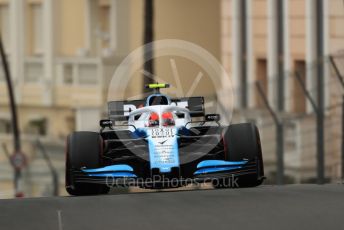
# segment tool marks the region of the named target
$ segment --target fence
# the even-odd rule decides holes
[[[264,153],[266,173],[268,178],[268,183],[291,183],[316,182],[318,178],[317,171],[319,163],[317,148],[317,136],[319,132],[317,128],[317,89],[316,80],[310,79],[306,75],[307,71],[313,71],[308,68],[316,68],[316,63],[295,72],[286,74],[285,81],[286,90],[284,99],[285,111],[279,113],[276,108],[278,98],[274,96],[277,88],[277,77],[269,77],[264,81],[258,82],[261,87],[257,87],[257,82],[248,83],[244,88],[248,89],[250,101],[248,107],[236,110],[234,117],[234,122],[245,120],[255,122],[261,133],[261,139]],[[344,71],[344,54],[339,54],[330,58],[326,58],[322,61],[328,74],[324,84],[325,94],[324,123],[324,161],[319,164],[324,163],[325,182],[336,182],[340,181],[344,174],[342,165],[344,156],[343,149],[343,103],[344,87],[343,83]],[[242,94],[242,88],[236,89],[234,95],[236,99],[240,98]],[[268,98],[265,102],[264,97]]]

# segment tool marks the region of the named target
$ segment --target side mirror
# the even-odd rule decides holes
[[[216,122],[220,121],[221,117],[220,118],[220,114],[206,114],[205,116],[205,120],[208,121],[212,121]]]
[[[100,123],[101,128],[103,128],[103,129],[107,127],[110,128],[112,127],[113,123],[111,120],[107,119],[102,119],[104,120],[100,120],[99,125]]]

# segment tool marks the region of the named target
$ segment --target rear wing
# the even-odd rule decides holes
[[[129,114],[130,112],[134,111],[139,108],[144,107],[146,100],[132,100],[128,101],[112,101],[108,102],[108,115],[110,120],[117,121],[124,121],[128,120]],[[204,101],[204,97],[189,97],[186,98],[171,99],[171,104],[176,106],[186,108],[190,110],[190,117],[205,117]]]

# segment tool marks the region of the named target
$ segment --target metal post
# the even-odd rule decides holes
[[[277,142],[276,150],[277,154],[277,165],[278,169],[277,174],[277,184],[281,185],[284,184],[284,129],[283,122],[280,121],[280,122],[276,124]]]
[[[278,89],[277,95],[278,99],[278,103],[277,107],[280,112],[284,110],[285,109],[284,94],[285,96],[284,83],[284,31],[284,0],[277,0],[276,3],[277,21],[276,26],[277,26],[276,30],[277,34],[277,42],[278,72],[277,70],[278,75],[277,79]]]
[[[275,123],[276,127],[276,147],[277,167],[277,184],[281,186],[284,182],[284,131],[283,122],[272,109],[264,92],[260,82],[257,81],[256,84],[257,89],[264,103],[271,115]]]
[[[14,138],[14,150],[16,151],[21,149],[20,136],[17,119],[17,112],[15,104],[15,100],[12,83],[9,69],[6,56],[3,45],[1,37],[0,38],[0,53],[2,61],[3,68],[7,84],[10,106],[12,117],[13,134]]]
[[[9,96],[9,100],[10,108],[12,116],[13,137],[14,149],[14,154],[18,154],[21,153],[21,149],[20,134],[18,126],[17,112],[15,102],[15,98],[13,90],[12,82],[9,68],[5,52],[2,41],[1,36],[0,37],[0,56],[1,56],[4,73],[6,79],[8,92]],[[21,169],[19,168],[15,168],[14,173],[14,182],[15,196],[21,196],[22,194],[20,190],[19,192],[19,181],[21,177]]]
[[[144,64],[143,68],[146,73],[150,73],[153,77],[154,75],[154,69],[153,52],[153,48],[154,48],[152,43],[154,39],[154,0],[145,0],[144,7],[144,43],[145,47],[144,52]],[[153,79],[143,75],[144,81],[143,80],[144,86],[153,82]],[[144,87],[145,93],[149,92],[151,90]]]
[[[241,36],[241,51],[242,55],[241,66],[241,107],[246,108],[248,104],[248,100],[247,93],[248,92],[247,85],[247,61],[248,57],[247,52],[247,13],[246,15],[247,9],[247,0],[240,0],[240,14],[241,24],[240,28]]]
[[[341,176],[343,182],[344,180],[344,94],[342,97],[342,135],[341,152]]]
[[[325,165],[324,160],[324,76],[325,78],[324,71],[324,66],[323,62],[324,52],[324,29],[323,16],[324,18],[323,11],[323,0],[316,0],[316,10],[317,32],[317,57],[318,61],[317,70],[317,94],[318,104],[317,127],[317,180],[318,184],[323,184],[325,179],[324,166]]]

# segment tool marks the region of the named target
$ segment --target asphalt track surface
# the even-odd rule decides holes
[[[10,200],[0,200],[0,229],[23,230],[56,230],[69,230],[136,229],[205,229],[209,230],[226,229],[308,229],[312,230],[323,229],[344,229],[344,185],[290,185],[286,186],[262,186],[255,188],[163,192],[147,193],[138,193],[100,196],[76,197],[33,198]]]

